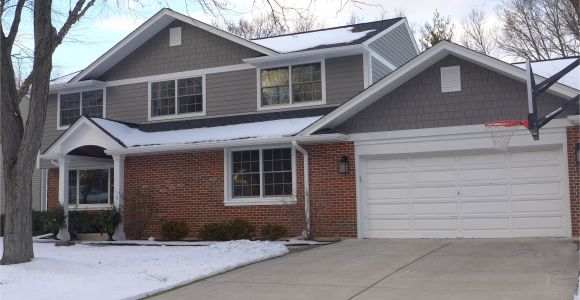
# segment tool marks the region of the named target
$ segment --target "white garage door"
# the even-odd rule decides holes
[[[535,236],[568,236],[567,202],[562,172],[563,166],[561,149],[505,153],[477,153],[448,156],[416,156],[392,158],[372,158],[365,161],[363,191],[363,235],[370,238],[389,237],[512,237]]]

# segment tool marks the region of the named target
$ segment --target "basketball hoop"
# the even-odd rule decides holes
[[[505,120],[503,121],[494,121],[485,123],[486,131],[492,138],[494,148],[500,150],[507,151],[509,146],[510,141],[517,129],[524,128],[528,128],[528,122],[521,120]]]

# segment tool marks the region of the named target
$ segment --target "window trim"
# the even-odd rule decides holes
[[[297,203],[297,199],[296,150],[291,144],[278,144],[259,147],[248,147],[228,148],[224,149],[224,206],[230,206],[264,205],[291,205]],[[263,196],[264,191],[263,168],[263,150],[270,149],[276,149],[278,148],[289,148],[291,151],[292,191],[292,195],[284,196]],[[260,164],[260,197],[233,197],[232,170],[232,153],[238,151],[245,151],[248,150],[259,150]]]
[[[206,93],[207,95],[206,86],[206,74],[199,74],[201,75],[168,78],[162,80],[148,81],[148,121],[166,120],[175,119],[179,119],[195,117],[206,116],[207,108]],[[178,85],[177,81],[182,79],[199,78],[200,76],[202,79],[202,111],[200,112],[178,114]],[[175,93],[174,97],[175,105],[175,113],[171,115],[157,116],[152,116],[152,110],[151,112],[152,104],[152,93],[151,89],[152,87],[152,83],[163,82],[166,81],[175,81]]]
[[[77,193],[77,204],[68,204],[68,209],[71,210],[100,210],[105,209],[112,208],[114,204],[114,199],[109,199],[109,203],[105,204],[78,204],[79,198],[79,171],[98,170],[108,170],[108,176],[109,180],[108,189],[108,194],[110,198],[111,192],[111,185],[115,183],[113,183],[114,179],[112,175],[110,170],[114,168],[112,166],[103,166],[85,167],[69,168],[69,172],[72,171],[76,171]],[[68,203],[68,198],[66,202]]]
[[[257,110],[260,111],[281,109],[299,107],[303,107],[321,105],[326,105],[326,74],[325,59],[321,60],[307,61],[297,63],[282,65],[274,65],[262,68],[256,68],[257,90]],[[322,99],[317,101],[311,101],[296,103],[293,102],[292,74],[292,70],[293,66],[309,64],[313,64],[314,63],[321,63],[321,89]],[[286,104],[262,105],[262,91],[261,74],[261,70],[279,68],[282,67],[288,67],[289,77],[289,99],[290,103]]]
[[[106,118],[106,100],[107,98],[106,87],[103,88],[89,89],[78,90],[74,90],[65,92],[59,92],[57,95],[57,130],[65,130],[69,128],[72,124],[68,125],[61,125],[61,113],[60,109],[61,99],[61,95],[80,93],[80,104],[79,102],[80,116],[83,116],[82,109],[83,111],[82,102],[82,92],[89,92],[93,91],[102,90],[103,92],[103,105],[102,118]]]

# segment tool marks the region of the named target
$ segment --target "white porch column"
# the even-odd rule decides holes
[[[68,210],[69,188],[69,172],[70,160],[66,155],[58,158],[59,170],[59,202],[62,207],[64,211],[65,219],[65,223],[64,227],[59,229],[59,232],[57,236],[60,240],[66,241],[70,240],[70,235],[68,231]]]
[[[114,165],[114,205],[124,213],[124,165],[125,155],[113,155]],[[123,213],[123,218],[121,222],[117,227],[114,234],[114,240],[125,240],[126,238],[123,225],[125,216]]]

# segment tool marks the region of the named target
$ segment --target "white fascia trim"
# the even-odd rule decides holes
[[[163,9],[149,19],[138,28],[132,32],[112,48],[73,78],[70,82],[76,82],[82,80],[85,76],[91,72],[97,67],[106,61],[120,50],[162,18],[168,16],[204,30],[244,46],[264,54],[269,55],[277,54],[277,52],[271,49],[267,48],[224,31],[184,15],[180,14],[169,9]]]
[[[364,45],[349,45],[347,46],[342,46],[338,47],[309,50],[279,54],[268,56],[249,58],[242,60],[245,62],[260,68],[266,68],[289,64],[298,64],[308,60],[320,60],[329,58],[346,56],[358,54],[362,54],[364,50]]]
[[[67,93],[71,93],[85,90],[90,89],[97,89],[105,87],[107,83],[102,81],[96,80],[88,80],[84,81],[67,83],[55,84],[57,85],[51,85],[49,90],[49,94],[53,94],[58,92]]]
[[[369,87],[372,83],[372,68],[371,57],[368,49],[365,49],[363,53],[363,88],[365,89]]]
[[[167,10],[168,14],[177,19],[206,31],[251,49],[264,54],[269,55],[274,55],[279,53],[267,47],[265,47],[248,40],[242,38],[235,35],[212,26],[187,16],[181,14],[171,10]]]
[[[117,80],[109,81],[104,84],[108,87],[127,85],[146,82],[157,81],[172,80],[170,79],[193,77],[198,77],[204,75],[220,73],[239,71],[244,70],[254,69],[255,67],[249,64],[245,63],[244,64],[240,64],[217,67],[208,68],[192,70],[155,75],[132,78]]]
[[[304,144],[315,143],[324,143],[348,141],[348,135],[338,134],[328,134],[297,137],[291,137],[267,139],[239,140],[230,141],[192,144],[166,145],[157,146],[135,147],[104,151],[110,155],[125,154],[140,155],[165,152],[180,152],[200,150],[217,149],[236,147],[240,147],[255,146],[273,144],[288,144],[295,140]]]
[[[381,32],[377,34],[371,38],[362,43],[363,45],[368,46],[373,42],[382,37],[399,26],[407,22],[405,18],[403,18],[397,22]]]
[[[424,65],[425,69],[432,64],[447,55],[455,55],[463,59],[469,60],[476,64],[486,68],[491,69],[522,82],[526,81],[526,71],[510,64],[447,41],[443,41],[422,53],[394,71],[369,88],[364,90],[360,93],[308,127],[297,135],[309,135],[334,122],[338,121],[350,111],[358,107],[365,107],[369,105],[373,102],[367,104],[365,100],[371,96],[392,85],[402,84],[409,79],[404,76],[409,72],[420,66]],[[578,95],[579,91],[559,83],[556,83],[547,90],[559,96],[572,97]],[[536,75],[536,82],[540,82],[546,78]]]
[[[260,75],[262,68],[256,68],[257,82],[257,111],[261,111],[276,110],[292,108],[299,107],[304,107],[322,105],[326,105],[326,66],[325,59],[320,60],[306,61],[300,64],[317,63],[321,63],[321,91],[322,99],[318,101],[310,101],[295,103],[293,103],[292,72],[292,67],[299,64],[282,65],[284,67],[288,66],[289,78],[289,101],[292,103],[284,104],[262,106],[261,81],[261,77]]]
[[[376,59],[382,64],[388,68],[392,71],[396,69],[396,66],[387,60],[382,56],[377,53],[371,49],[369,49],[371,57]],[[371,63],[372,65],[372,61],[371,59]]]
[[[580,115],[572,115],[567,117],[568,121],[573,125],[576,126],[580,125]]]

